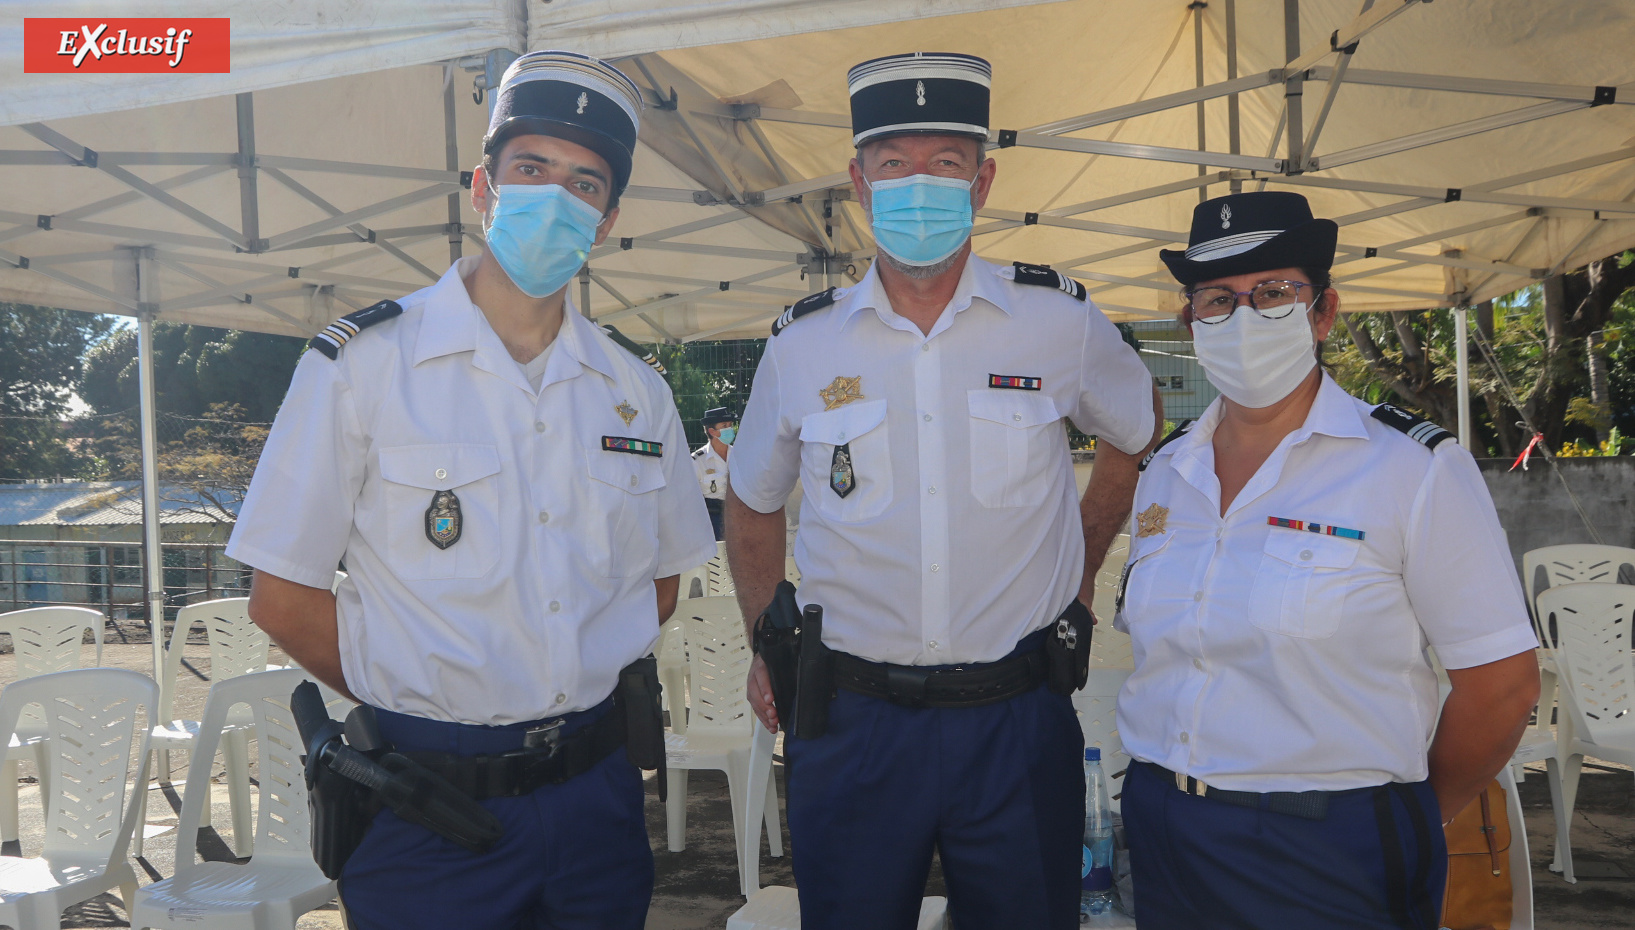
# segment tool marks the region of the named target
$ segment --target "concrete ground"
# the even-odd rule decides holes
[[[1553,820],[1542,765],[1521,784],[1533,865],[1537,927],[1557,930],[1635,927],[1635,779],[1628,770],[1584,769],[1573,827],[1574,850],[1579,882],[1571,886],[1547,869],[1554,842]],[[693,772],[688,795],[688,848],[673,854],[666,847],[664,810],[650,789],[646,813],[656,861],[656,887],[647,927],[652,930],[719,930],[741,904],[731,832],[726,779],[721,773]],[[179,780],[173,787],[151,789],[145,855],[136,862],[144,885],[174,873],[175,831],[183,786]],[[208,652],[202,641],[187,645],[175,713],[179,717],[198,720],[209,684]],[[66,913],[63,928],[127,927],[126,914],[115,895],[103,895]],[[26,762],[20,793],[22,853],[37,854],[44,834],[37,787]],[[134,630],[121,637],[112,635],[103,655],[105,665],[149,671],[151,649]],[[231,824],[219,758],[212,779],[212,822],[227,834]],[[788,858],[769,859],[763,840],[761,884],[793,885]],[[334,904],[303,917],[300,930],[338,930],[344,925]],[[206,827],[198,843],[200,855],[213,861],[232,858],[223,836]],[[940,874],[934,869],[927,894],[942,894]],[[183,778],[187,759],[178,753],[175,777]],[[0,666],[9,678],[8,661],[0,658]],[[17,855],[13,845],[3,852]]]

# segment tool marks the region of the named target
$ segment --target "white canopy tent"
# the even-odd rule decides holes
[[[973,52],[993,61],[996,191],[978,223],[977,251],[990,259],[1046,262],[1088,281],[1095,300],[1116,319],[1168,318],[1176,298],[1156,251],[1184,242],[1192,207],[1203,197],[1263,186],[1301,191],[1342,226],[1336,278],[1351,311],[1466,306],[1635,244],[1635,64],[1623,50],[1635,32],[1635,0],[1068,0],[834,0],[526,0],[287,0],[278,4],[129,0],[119,15],[231,16],[234,70],[226,75],[0,75],[0,299],[138,316],[144,339],[153,319],[308,335],[346,311],[426,285],[481,238],[465,189],[488,112],[471,98],[524,48],[566,47],[615,59],[649,97],[632,186],[610,243],[594,252],[574,294],[580,309],[642,341],[759,337],[785,304],[812,290],[861,277],[873,248],[843,169],[850,154],[844,69],[869,57],[915,49]],[[24,16],[107,16],[108,4],[0,0],[0,50],[19,61]],[[151,354],[143,352],[145,445],[152,506]],[[149,525],[150,564],[157,564],[158,527]]]

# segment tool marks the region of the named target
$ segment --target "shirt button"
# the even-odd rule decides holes
[[[1018,421],[1022,421],[1022,415],[1019,413],[1015,413],[1013,416],[1013,420]]]
[[[927,413],[923,415],[923,420],[926,422],[931,422],[933,419],[932,414]]]
[[[921,352],[929,352],[929,343],[923,343],[921,347]]]
[[[1200,591],[1196,591],[1194,595],[1194,602],[1201,602],[1204,596],[1204,592]]]
[[[926,645],[932,650],[936,650],[940,648],[940,644],[936,641],[931,641]]]
[[[559,705],[565,703],[567,699],[565,694],[559,693],[554,697],[554,702]]]
[[[1224,528],[1217,528],[1214,534],[1216,538],[1221,538],[1224,533]]]
[[[549,608],[551,612],[559,612],[561,606],[559,601],[554,600],[549,603]]]
[[[935,487],[931,487],[928,489],[928,493],[933,495],[937,493],[937,489]]]
[[[937,563],[932,563],[930,567],[931,572],[935,573],[940,571],[940,565]]]
[[[536,432],[543,433],[546,429],[546,424],[541,421],[536,421],[534,424],[534,428]]]
[[[439,480],[445,479],[447,476],[447,471],[442,468],[437,468],[434,473],[434,477]]]
[[[1195,669],[1202,671],[1203,669],[1203,664],[1200,660],[1195,658],[1192,663]]]
[[[1179,734],[1179,741],[1183,744],[1187,744],[1189,741],[1189,733],[1183,732]]]
[[[540,511],[538,514],[538,519],[541,524],[549,523],[550,518],[549,512],[544,511]]]
[[[630,478],[630,485],[635,488],[639,483],[639,477],[633,474]]]
[[[1299,555],[1299,558],[1303,561],[1308,561],[1312,559],[1314,553],[1310,550],[1302,550]]]
[[[837,438],[842,442],[844,442],[846,438],[845,432],[842,432],[837,435]]]

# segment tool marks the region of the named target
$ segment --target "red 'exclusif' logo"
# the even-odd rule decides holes
[[[96,19],[24,18],[24,72],[29,73],[226,73],[230,71],[230,20],[226,18],[130,18]]]

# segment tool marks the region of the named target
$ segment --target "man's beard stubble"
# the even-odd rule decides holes
[[[921,280],[933,278],[949,270],[965,254],[969,241],[948,256],[930,265],[910,265],[902,261],[883,249],[877,249],[877,258],[886,265],[906,277]]]

